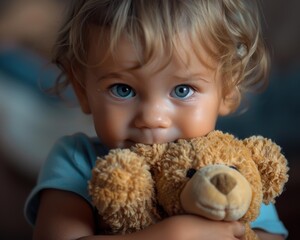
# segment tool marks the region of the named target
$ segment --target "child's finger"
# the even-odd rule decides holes
[[[240,238],[244,236],[245,232],[245,225],[239,222],[236,222],[234,228],[234,235],[235,237]]]

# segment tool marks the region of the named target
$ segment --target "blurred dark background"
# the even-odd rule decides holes
[[[67,0],[0,0],[0,183],[2,193],[0,199],[0,239],[19,240],[31,239],[32,230],[23,217],[23,208],[25,199],[34,185],[39,169],[55,140],[62,135],[69,134],[78,131],[83,131],[90,135],[94,134],[90,118],[82,114],[73,99],[72,92],[68,92],[63,102],[57,98],[45,95],[42,89],[52,84],[59,71],[53,66],[48,64],[51,53],[51,47],[56,36],[58,28],[63,16],[62,11]],[[296,225],[300,211],[300,195],[297,191],[300,185],[300,161],[300,129],[298,125],[300,121],[300,98],[298,92],[300,88],[300,2],[296,0],[277,1],[271,0],[263,0],[262,6],[264,14],[264,29],[266,41],[271,49],[272,61],[272,67],[269,87],[264,93],[248,96],[248,110],[243,114],[238,114],[221,119],[218,123],[218,128],[231,132],[242,138],[257,134],[271,138],[280,145],[289,162],[290,168],[290,178],[285,191],[278,199],[276,205],[280,217],[290,232],[289,239],[300,239],[300,230]]]

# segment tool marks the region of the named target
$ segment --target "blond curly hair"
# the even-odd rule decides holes
[[[143,55],[141,61],[144,64],[154,59],[158,54],[162,52],[171,58],[172,54],[176,49],[176,36],[184,30],[189,36],[195,51],[201,60],[201,55],[197,51],[200,45],[218,62],[218,70],[222,73],[225,94],[233,88],[238,89],[238,97],[234,98],[233,106],[234,110],[240,103],[241,97],[245,91],[260,89],[265,86],[268,80],[269,66],[269,55],[262,36],[259,1],[250,0],[134,0],[72,0],[68,7],[69,11],[65,24],[61,30],[54,49],[53,61],[61,68],[63,73],[72,68],[73,64],[87,66],[87,59],[89,40],[89,26],[99,26],[109,30],[109,35],[104,31],[99,31],[99,39],[109,38],[110,46],[104,46],[112,55],[122,34],[126,35],[133,43],[143,49]],[[58,80],[57,90],[70,84],[67,76]]]

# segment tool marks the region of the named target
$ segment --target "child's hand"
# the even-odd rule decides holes
[[[144,230],[133,234],[127,235],[128,239],[132,237],[135,239],[141,239],[148,240],[152,239],[163,240],[167,239],[178,240],[216,240],[243,239],[245,232],[245,227],[241,223],[237,222],[228,222],[214,221],[199,217],[190,215],[181,215],[168,218],[161,222],[151,226]]]

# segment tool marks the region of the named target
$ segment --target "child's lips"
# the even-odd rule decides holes
[[[125,140],[126,145],[130,145],[131,146],[135,144],[140,143],[148,145],[159,144],[165,143],[172,142],[180,138],[177,136],[179,136],[179,132],[173,129],[142,129],[144,130],[137,131],[133,133],[130,137]]]
[[[161,144],[175,141],[176,140],[178,139],[173,139],[167,140],[166,138],[162,139],[164,138],[156,139],[150,139],[142,138],[144,139],[133,140],[129,139],[125,141],[125,145],[134,146],[132,145],[139,144],[151,145],[156,144]]]

